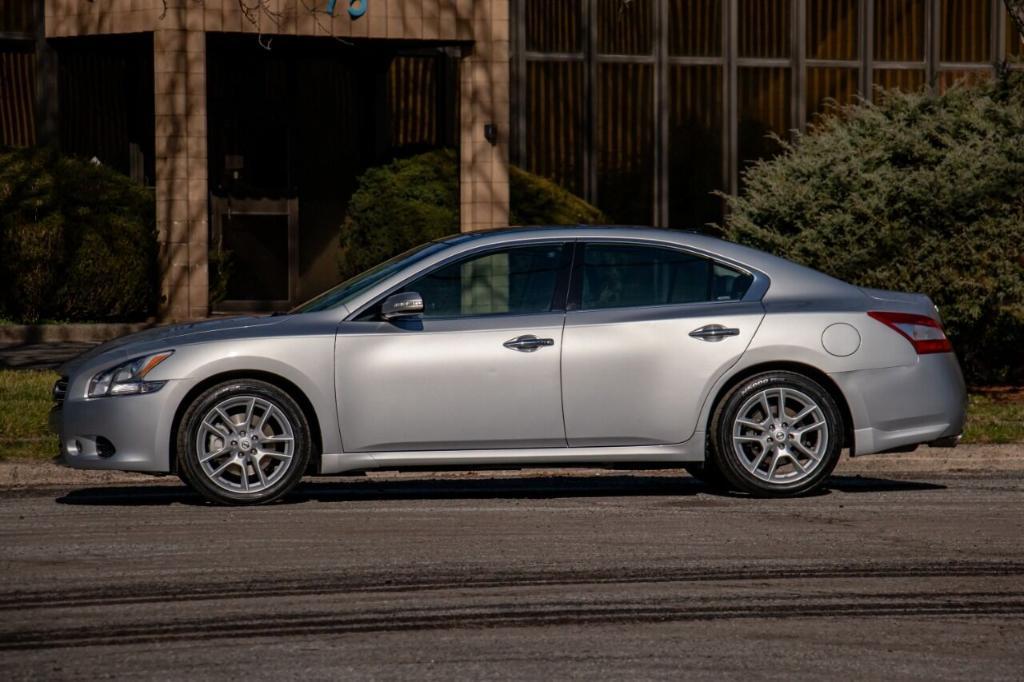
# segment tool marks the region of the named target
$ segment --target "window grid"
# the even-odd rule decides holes
[[[571,62],[584,64],[581,170],[583,197],[600,207],[596,141],[600,86],[600,67],[604,64],[643,64],[652,66],[655,85],[651,88],[654,150],[650,160],[654,181],[651,224],[663,226],[685,222],[670,216],[670,162],[663,150],[668,148],[672,68],[682,66],[715,66],[723,70],[720,120],[724,122],[721,138],[721,187],[733,195],[740,189],[740,73],[760,69],[787,70],[788,130],[804,130],[812,120],[818,104],[808,100],[817,79],[827,81],[833,77],[849,94],[851,72],[858,96],[874,100],[876,84],[894,83],[902,87],[922,83],[933,89],[944,89],[956,78],[994,75],[995,65],[1022,49],[1010,44],[1013,37],[1002,0],[979,0],[990,4],[987,13],[988,61],[963,62],[942,60],[943,8],[965,0],[904,0],[921,8],[922,59],[876,59],[876,10],[896,0],[856,0],[856,57],[824,58],[808,55],[808,15],[811,3],[841,2],[848,5],[852,0],[784,0],[789,19],[789,54],[766,57],[740,56],[740,12],[745,0],[720,0],[720,55],[671,55],[670,0],[650,0],[646,15],[652,23],[649,53],[640,54],[601,54],[597,21],[602,5],[607,13],[607,0],[579,0],[580,51],[571,52],[543,52],[526,50],[524,7],[531,0],[515,0],[513,67],[516,73],[514,149],[518,162],[529,164],[525,104],[527,97],[526,64],[540,62]],[[1024,60],[1009,63],[1011,69],[1024,70]]]

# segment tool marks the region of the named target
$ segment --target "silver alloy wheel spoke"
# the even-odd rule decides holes
[[[263,433],[266,422],[271,415],[275,409],[273,405],[270,405],[264,412],[261,417],[260,421],[255,430],[258,433]]]
[[[740,418],[738,418],[736,422],[744,426],[763,432],[767,430],[766,422],[757,422]]]
[[[290,469],[295,450],[295,434],[293,425],[284,412],[270,401],[257,396],[242,395],[228,398],[209,409],[201,421],[196,438],[198,462],[205,476],[217,486],[234,493],[251,494],[260,492],[274,485],[284,477]]]
[[[230,451],[230,446],[225,445],[219,449],[212,452],[207,453],[203,455],[199,458],[200,463],[203,463],[226,453]]]
[[[769,483],[792,484],[813,475],[818,469],[829,446],[830,435],[822,407],[804,392],[792,387],[777,387],[763,390],[746,399],[739,409],[732,426],[732,447],[742,466],[757,479]]]
[[[256,398],[252,398],[250,401],[246,411],[246,413],[242,423],[247,430],[251,425],[252,418],[254,409],[256,404]]]
[[[811,431],[817,430],[825,426],[825,422],[822,420],[811,425],[800,429],[794,430],[793,433],[799,437]]]
[[[263,457],[270,457],[275,459],[279,459],[283,460],[292,458],[290,454],[280,453],[272,451],[267,451],[259,450],[257,454]]]
[[[811,459],[816,460],[820,458],[818,454],[808,448],[798,439],[794,441],[794,446]]]
[[[265,474],[260,463],[260,459],[259,460],[258,456],[252,458],[254,467],[259,479],[262,486],[266,487],[267,483],[267,479]]]

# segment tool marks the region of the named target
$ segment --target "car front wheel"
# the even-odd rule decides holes
[[[828,391],[808,377],[789,371],[772,371],[751,377],[737,385],[719,404],[712,422],[713,451],[714,463],[729,482],[737,489],[762,497],[791,497],[813,490],[833,471],[841,454],[843,427],[840,411]]]
[[[301,409],[290,395],[271,384],[256,380],[234,380],[211,387],[193,401],[182,418],[177,438],[180,471],[187,483],[205,498],[218,504],[239,505],[267,503],[282,497],[297,485],[305,471],[310,457],[310,432],[308,423]]]

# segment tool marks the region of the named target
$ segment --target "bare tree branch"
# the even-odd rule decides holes
[[[1024,0],[1004,0],[1011,21],[1016,29],[1022,43],[1024,45]]]
[[[272,9],[270,0],[237,0],[238,6],[243,18],[257,31],[257,41],[262,48],[270,51],[273,38],[264,33],[277,33],[288,18],[286,10]],[[303,10],[312,15],[318,29],[329,35],[334,34],[329,22],[324,22],[324,17],[333,17],[325,10],[321,10],[316,7],[326,0],[298,0]],[[162,0],[162,10],[158,19],[162,20],[166,17],[169,7],[168,0]],[[334,35],[335,40],[346,45],[353,45],[350,41]],[[204,5],[206,0],[191,0],[198,5]],[[263,22],[264,17],[269,23],[265,28]]]

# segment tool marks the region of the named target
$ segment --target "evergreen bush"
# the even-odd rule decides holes
[[[730,208],[724,229],[727,238],[775,253],[861,286],[924,293],[936,302],[971,383],[1024,382],[1024,83],[1020,75],[1003,74],[992,82],[970,88],[957,86],[942,94],[885,92],[876,104],[863,103],[834,110],[792,143],[779,140],[785,151],[777,157],[754,164],[744,174],[744,190],[739,197],[726,197]]]
[[[42,320],[75,321],[138,320],[153,313],[156,300],[156,235],[154,225],[154,201],[151,191],[110,169],[43,149],[14,149],[0,153],[0,317],[31,324]]]
[[[341,228],[341,247],[340,268],[343,279],[352,276],[412,247],[459,231],[457,171],[456,155],[450,150],[436,150],[369,169],[359,179],[357,188],[350,200],[346,218]],[[512,167],[510,171],[511,224],[528,225],[598,224],[606,221],[600,211],[546,179]]]

